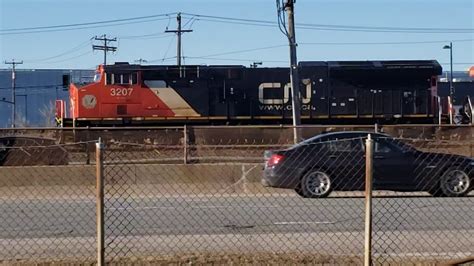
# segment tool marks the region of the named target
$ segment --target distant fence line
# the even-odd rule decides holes
[[[28,128],[0,129],[0,145],[9,146],[34,146],[72,143],[76,145],[64,146],[69,154],[68,163],[89,164],[95,160],[93,156],[94,147],[93,142],[100,138],[109,149],[122,150],[138,156],[142,154],[143,158],[135,163],[184,163],[241,162],[260,162],[264,150],[280,147],[288,147],[294,144],[293,135],[293,127],[289,126],[184,126],[180,127],[82,128]],[[324,132],[345,131],[353,130],[385,133],[394,137],[405,139],[416,147],[422,145],[424,149],[430,148],[441,151],[445,151],[472,157],[474,153],[474,126],[427,125],[308,125],[299,127],[302,139],[306,139]],[[29,161],[27,154],[20,150],[9,154]],[[5,161],[3,165],[12,165]]]

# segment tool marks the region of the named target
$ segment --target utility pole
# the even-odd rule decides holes
[[[181,58],[182,58],[181,54],[182,48],[181,41],[181,37],[182,33],[187,32],[191,32],[194,30],[182,30],[181,25],[181,13],[178,13],[177,16],[177,22],[178,26],[177,30],[167,30],[164,32],[169,33],[176,33],[178,38],[177,39],[177,66],[180,67],[181,67]]]
[[[23,61],[15,62],[14,58],[13,60],[9,62],[5,61],[4,63],[10,65],[12,65],[12,102],[11,100],[12,108],[12,128],[15,128],[16,114],[16,95],[15,91],[16,87],[16,65],[23,64]]]
[[[300,100],[299,83],[298,67],[296,49],[297,46],[295,33],[294,14],[294,6],[295,0],[287,0],[284,8],[288,15],[288,37],[290,49],[290,78],[292,94],[292,111],[293,119],[294,135],[294,139],[295,143],[299,141],[299,131],[297,128],[297,126],[301,125]]]
[[[96,36],[95,35],[94,40],[98,41],[102,41],[104,42],[103,45],[93,45],[93,50],[100,50],[104,51],[104,66],[106,65],[107,61],[107,52],[115,52],[117,49],[117,47],[108,45],[109,42],[116,42],[117,40],[116,38],[110,39],[106,37],[106,34],[103,35],[99,37]]]

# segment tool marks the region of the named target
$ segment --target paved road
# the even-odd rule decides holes
[[[240,242],[255,243],[265,240],[265,244],[269,247],[292,245],[297,250],[307,250],[314,247],[316,241],[330,252],[331,248],[339,250],[344,242],[354,242],[348,253],[360,250],[363,239],[364,198],[352,198],[303,199],[299,197],[284,195],[267,196],[229,196],[146,198],[141,199],[107,198],[106,205],[106,240],[111,251],[124,254],[134,248],[114,250],[118,242],[143,245],[143,240],[150,242],[149,248],[154,247],[161,250],[177,250],[189,248],[197,250],[196,246],[207,245],[212,248],[213,236],[219,236],[218,241],[228,241],[214,248],[231,247],[240,248]],[[437,198],[427,197],[381,198],[374,199],[374,238],[384,241],[374,245],[379,245],[381,252],[400,252],[399,246],[408,241],[408,243],[418,242],[421,252],[448,252],[445,247],[453,247],[453,243],[459,245],[453,252],[469,252],[474,243],[474,196],[462,198]],[[29,248],[20,245],[37,245],[43,241],[54,247],[58,239],[64,239],[59,245],[69,244],[80,240],[89,251],[93,250],[95,231],[95,199],[47,200],[23,200],[0,201],[0,249],[5,249],[8,244],[9,256],[14,256],[15,248],[23,252],[15,252],[24,256],[36,256],[27,252]],[[69,251],[76,249],[71,244]]]

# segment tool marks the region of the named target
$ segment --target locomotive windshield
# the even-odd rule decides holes
[[[101,73],[98,71],[96,71],[93,79],[93,82],[97,82],[96,83],[100,81],[101,77]]]

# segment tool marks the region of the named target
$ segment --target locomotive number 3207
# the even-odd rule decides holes
[[[110,93],[111,96],[130,96],[132,94],[133,88],[111,88]]]

